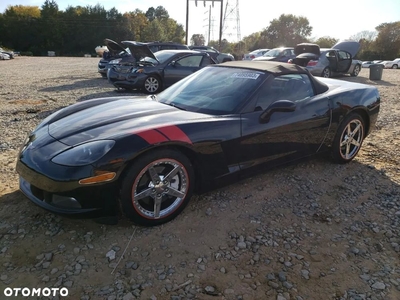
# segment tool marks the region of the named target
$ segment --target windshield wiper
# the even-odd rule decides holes
[[[187,109],[181,107],[176,105],[177,104],[171,103],[167,104],[173,107],[177,108],[181,110],[186,111]]]
[[[154,101],[157,101],[158,103],[157,96],[153,94],[151,96],[150,94],[150,98]]]

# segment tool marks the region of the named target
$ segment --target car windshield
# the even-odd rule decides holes
[[[248,98],[260,83],[263,81],[267,74],[263,72],[253,70],[227,67],[206,67],[192,75],[185,78],[162,92],[158,96],[158,101],[184,110],[215,115],[220,115],[236,113],[245,103]]]
[[[273,49],[268,51],[262,56],[267,57],[278,57],[280,54],[282,50],[280,49]]]
[[[177,53],[174,52],[164,51],[160,51],[153,54],[157,59],[159,63],[163,63],[169,59]],[[150,59],[152,59],[152,62],[158,62],[152,58],[147,57]]]

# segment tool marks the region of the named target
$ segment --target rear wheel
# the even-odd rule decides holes
[[[359,114],[355,113],[350,113],[342,122],[337,131],[332,147],[332,156],[335,161],[339,163],[346,163],[351,161],[357,154],[361,147],[364,138],[365,132],[364,120]]]
[[[161,89],[161,81],[158,77],[154,76],[148,76],[145,81],[144,85],[144,89],[147,93],[152,94],[158,93]]]
[[[125,215],[139,225],[150,226],[160,225],[173,219],[181,212],[188,203],[193,192],[194,184],[194,173],[192,165],[190,161],[186,156],[179,152],[174,150],[167,150],[163,149],[154,151],[144,155],[136,162],[132,166],[123,181],[122,185],[120,198],[122,207]]]
[[[392,67],[392,69],[398,69],[398,65],[396,64],[395,63]]]
[[[360,71],[360,67],[361,69],[360,65],[357,64],[354,68],[353,73],[352,71],[351,76],[355,77],[358,76],[358,75]]]
[[[328,67],[324,68],[324,69],[321,74],[321,77],[328,78],[332,77],[331,76],[331,72],[329,67]]]

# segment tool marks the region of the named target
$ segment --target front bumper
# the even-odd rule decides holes
[[[119,88],[134,89],[139,89],[143,87],[146,79],[147,75],[146,75],[142,73],[123,73],[117,72],[114,68],[110,68],[107,73],[107,77],[110,83]]]
[[[78,179],[65,178],[65,180],[55,180],[38,172],[31,167],[29,167],[19,160],[18,160],[16,169],[20,176],[20,189],[24,195],[37,205],[45,209],[54,213],[71,216],[74,215],[84,217],[94,217],[108,215],[115,215],[117,212],[117,204],[118,190],[116,182],[110,182],[92,185],[79,185]],[[59,168],[58,173],[64,174],[68,174]]]

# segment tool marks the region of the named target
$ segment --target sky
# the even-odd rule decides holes
[[[282,14],[291,14],[306,17],[313,28],[311,37],[316,38],[324,36],[328,36],[338,39],[346,39],[364,30],[373,31],[380,23],[400,21],[400,0],[324,1],[312,0],[286,0],[281,2],[277,0],[272,1],[262,0],[224,0],[223,15],[226,11],[226,21],[225,38],[232,42],[237,41],[239,23],[240,27],[239,33],[242,38],[267,27],[272,19],[278,18]],[[168,12],[170,16],[185,27],[186,23],[186,0],[87,0],[55,0],[61,11],[70,6],[93,6],[99,3],[108,10],[114,7],[122,13],[139,9],[146,12],[149,7],[163,6]],[[198,0],[196,8],[195,0],[189,0],[189,42],[192,34],[203,34],[207,41],[209,23],[211,28],[210,40],[218,40],[219,32],[220,2],[214,2],[214,8],[211,8],[211,22],[209,22],[209,12],[211,1],[207,1],[204,8],[204,0]],[[0,12],[4,12],[9,5],[19,5],[42,6],[45,0],[0,0]]]

